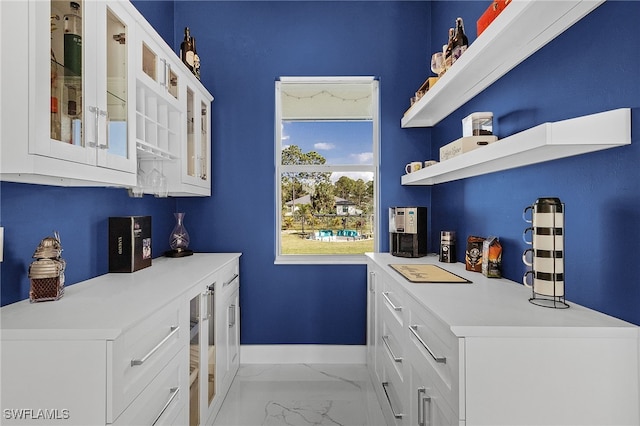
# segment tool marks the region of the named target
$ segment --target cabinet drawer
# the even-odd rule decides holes
[[[180,327],[183,308],[180,303],[176,301],[160,309],[124,333],[112,343],[112,365],[109,373],[112,379],[110,388],[107,395],[107,420],[116,418],[169,362],[181,347],[186,347],[188,331]]]
[[[384,310],[381,314],[381,327],[380,342],[382,356],[389,360],[401,378],[404,379],[403,363],[407,337],[403,330],[389,311]]]
[[[457,413],[460,406],[459,399],[460,380],[459,365],[459,339],[453,335],[446,325],[439,320],[429,311],[412,300],[409,304],[409,340],[408,355],[412,364],[423,365],[426,373],[433,384],[437,388],[453,410]]]
[[[227,294],[231,294],[235,290],[239,288],[239,262],[236,260],[220,269],[218,274],[219,278],[221,293],[221,297],[226,297]]]
[[[386,419],[388,425],[394,425],[398,426],[406,424],[408,420],[407,416],[408,404],[408,396],[407,392],[408,388],[405,382],[398,372],[392,361],[387,357],[383,357],[382,363],[382,396],[381,407]]]
[[[406,311],[405,300],[406,298],[404,293],[397,284],[384,275],[381,275],[382,282],[379,305],[382,311],[386,311],[391,313],[401,328],[405,326]]]
[[[184,370],[186,364],[184,354],[181,352],[173,358],[170,362],[151,382],[122,414],[116,420],[115,425],[160,425],[183,424],[187,420],[178,416],[184,416],[188,390],[183,382]]]

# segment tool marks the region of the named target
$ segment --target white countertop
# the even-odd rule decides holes
[[[127,325],[134,324],[168,302],[176,299],[195,285],[210,284],[206,280],[220,268],[239,257],[241,253],[197,253],[191,256],[180,258],[157,258],[152,260],[152,266],[132,273],[110,273],[66,287],[63,297],[59,300],[34,303],[24,300],[0,308],[1,340],[47,339],[56,340],[114,339],[122,333]],[[76,318],[83,318],[81,323]]]
[[[533,292],[521,284],[502,278],[488,278],[478,272],[466,271],[464,263],[440,263],[436,254],[420,258],[410,258],[394,257],[387,253],[367,253],[368,258],[380,267],[406,291],[409,295],[443,321],[450,326],[451,331],[458,337],[487,336],[504,337],[520,336],[537,337],[640,337],[640,328],[632,324],[570,302],[570,291],[566,302],[571,306],[566,309],[556,309],[538,306],[528,302]],[[433,283],[411,283],[388,264],[435,264],[455,274],[471,280],[471,284]]]

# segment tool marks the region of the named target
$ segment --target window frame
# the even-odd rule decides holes
[[[364,254],[345,255],[334,254],[330,255],[317,254],[295,255],[281,253],[282,244],[281,240],[282,220],[281,208],[282,202],[281,177],[283,172],[356,172],[361,171],[373,173],[374,190],[373,207],[374,251],[379,252],[380,243],[379,176],[380,120],[380,101],[379,82],[375,77],[281,77],[275,81],[275,137],[274,141],[275,159],[275,226],[275,257],[274,264],[366,264],[366,258]],[[372,139],[373,161],[371,165],[282,165],[282,124],[282,111],[281,98],[282,84],[288,83],[307,83],[312,84],[329,83],[333,84],[340,83],[370,83],[372,90],[371,108],[372,116]]]

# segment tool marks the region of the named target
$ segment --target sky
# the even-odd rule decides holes
[[[338,122],[322,121],[307,122],[303,121],[284,121],[283,126],[283,148],[290,145],[298,145],[304,153],[316,151],[327,160],[326,164],[348,165],[352,164],[361,165],[373,165],[372,121],[342,121]]]

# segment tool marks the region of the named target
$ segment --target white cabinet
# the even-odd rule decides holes
[[[217,347],[223,346],[217,338],[210,340],[214,319],[213,295],[223,283],[218,279],[220,271],[237,268],[239,254],[200,254],[178,259],[155,259],[151,267],[129,274],[107,274],[66,288],[64,297],[54,302],[31,303],[23,301],[0,308],[1,329],[0,359],[2,369],[0,403],[3,413],[3,424],[57,424],[61,420],[70,425],[206,424],[206,419],[214,415],[209,406],[219,407],[229,387],[217,384],[211,405],[208,400],[209,382],[213,385]],[[189,410],[194,388],[192,356],[194,349],[204,364],[196,389],[203,392],[202,415],[194,422]],[[215,291],[208,291],[212,283]]]
[[[466,271],[463,264],[440,264],[445,269],[471,280],[470,284],[410,283],[388,265],[438,263],[436,255],[418,259],[395,258],[387,254],[369,253],[368,267],[384,290],[378,294],[381,323],[376,337],[386,340],[374,365],[368,365],[388,425],[477,425],[638,424],[640,420],[639,392],[640,374],[640,329],[636,326],[569,302],[570,309],[547,309],[529,303],[530,291],[523,286],[505,279],[489,279],[480,274]]]
[[[217,353],[218,361],[216,367],[216,371],[219,389],[228,389],[239,367],[239,326],[240,322],[239,299],[239,272],[237,264],[229,265],[220,272],[220,286],[217,294],[216,305],[216,324],[218,348]]]
[[[133,69],[132,37],[136,26],[127,7],[116,1],[75,1],[53,0],[49,2],[32,0],[23,2],[2,2],[0,16],[2,20],[2,120],[1,139],[3,180],[63,185],[106,185],[125,186],[135,182],[136,160],[133,138],[133,108],[135,92],[129,76]]]
[[[187,296],[190,305],[189,386],[189,425],[211,424],[216,415],[239,367],[239,263],[236,259],[222,266],[202,284],[193,288]]]
[[[173,196],[210,196],[211,119],[210,112],[213,97],[186,67],[146,21],[140,16],[135,44],[136,56],[136,143],[138,159],[138,185],[133,185],[139,193],[156,194],[164,193]]]
[[[160,196],[209,196],[211,185],[211,95],[197,78],[191,74],[177,56],[129,1],[107,0],[0,1],[2,73],[0,77],[2,122],[0,129],[1,180],[64,186],[104,186],[130,188],[134,196],[149,194]]]

